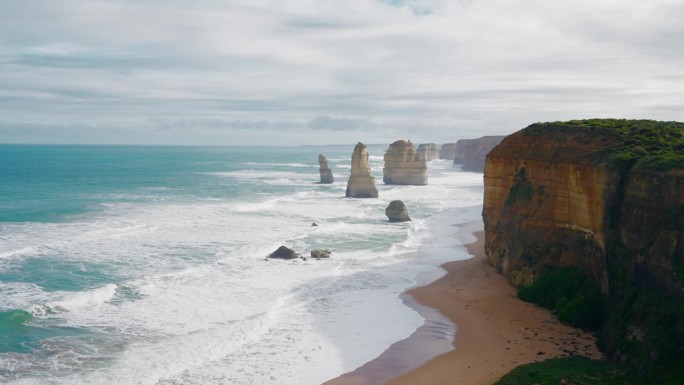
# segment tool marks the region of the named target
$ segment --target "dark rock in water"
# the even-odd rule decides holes
[[[401,222],[412,221],[408,214],[407,209],[404,203],[400,200],[396,200],[391,202],[386,209],[385,213],[388,218],[390,222]]]
[[[325,258],[329,258],[331,255],[331,250],[325,249],[317,249],[311,251],[311,257],[314,258],[318,259]]]
[[[318,158],[319,164],[320,182],[318,183],[325,184],[331,184],[335,181],[331,170],[328,165],[326,157],[320,154],[319,154]]]
[[[279,248],[268,256],[269,258],[284,259],[295,259],[299,257],[299,256],[295,251],[284,246],[280,246]]]
[[[313,222],[311,226],[314,227],[318,227],[318,224],[314,222]]]

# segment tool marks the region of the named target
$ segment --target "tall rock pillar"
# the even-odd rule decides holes
[[[378,191],[375,184],[375,178],[371,175],[371,171],[368,162],[369,156],[367,148],[363,143],[359,142],[355,147],[352,155],[351,168],[351,172],[346,191],[346,197],[367,198],[378,198]]]
[[[330,184],[334,182],[334,178],[331,169],[329,168],[327,160],[325,156],[319,154],[318,159],[319,164],[320,182],[322,184]]]

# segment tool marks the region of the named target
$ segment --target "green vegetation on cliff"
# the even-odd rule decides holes
[[[684,123],[642,120],[593,119],[534,124],[512,135],[492,152],[490,174],[485,174],[485,208],[483,212],[491,262],[508,273],[512,283],[519,286],[519,298],[553,310],[561,322],[598,332],[600,348],[612,362],[626,365],[647,379],[647,384],[684,384],[684,199]],[[583,382],[575,377],[557,377],[549,382],[538,376],[542,363],[527,367],[527,379],[503,381],[499,384],[545,383],[632,383],[625,381],[611,382],[607,380]],[[499,194],[501,184],[509,194]]]
[[[531,384],[544,385],[600,385],[654,385],[639,375],[620,365],[603,361],[592,360],[584,357],[575,356],[566,358],[550,359],[545,361],[520,366],[501,378],[495,385],[527,385]]]
[[[533,285],[526,287],[521,287],[518,292],[518,296],[521,300],[534,303],[556,312],[557,318],[562,322],[577,327],[586,329],[597,330],[602,326],[604,318],[604,300],[599,288],[590,278],[579,269],[572,267],[563,267],[554,270],[536,279]]]
[[[564,133],[573,135],[590,134],[612,135],[616,137],[617,144],[606,148],[593,155],[599,160],[618,166],[650,171],[666,171],[677,168],[684,168],[684,123],[647,120],[601,119],[590,119],[588,120],[573,120],[565,122],[536,123],[526,128],[524,132],[531,136],[553,133]]]

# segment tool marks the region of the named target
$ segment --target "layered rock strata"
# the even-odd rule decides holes
[[[684,155],[684,124],[671,122],[608,120],[593,120],[536,124],[509,136],[489,153],[486,159],[483,216],[486,237],[485,248],[488,260],[516,286],[528,286],[546,273],[560,267],[577,268],[592,278],[604,296],[605,318],[601,327],[601,342],[610,358],[631,363],[642,369],[656,362],[668,362],[675,357],[684,358],[684,319]]]
[[[324,184],[331,184],[335,181],[331,170],[328,165],[326,157],[320,154],[318,156],[319,167],[320,181],[319,183]]]
[[[410,141],[398,140],[391,144],[384,155],[383,181],[385,184],[400,185],[426,185],[428,181],[428,169],[426,160],[418,155],[416,149]]]
[[[463,171],[480,172],[484,171],[486,155],[497,145],[503,140],[505,136],[484,136],[484,137],[473,139],[463,139],[459,140],[454,144],[451,156],[454,161],[454,165],[460,165]]]
[[[432,143],[428,143],[426,144],[421,144],[417,147],[417,151],[420,156],[424,159],[428,161],[435,160],[433,159],[438,159],[438,149],[436,144]]]
[[[375,183],[375,179],[371,174],[371,170],[368,163],[369,156],[367,148],[363,143],[359,142],[355,147],[352,155],[351,166],[351,171],[346,190],[346,197],[365,198],[378,198],[378,191]]]

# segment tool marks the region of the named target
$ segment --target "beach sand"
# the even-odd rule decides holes
[[[358,369],[325,383],[325,385],[480,385],[490,385],[512,369],[522,364],[575,354],[596,358],[604,358],[596,346],[596,338],[591,334],[559,323],[549,311],[521,301],[516,298],[516,291],[501,274],[488,264],[484,252],[484,232],[480,231],[475,234],[478,240],[466,246],[473,258],[466,260],[446,263],[442,267],[448,272],[445,276],[429,285],[407,291],[418,303],[437,309],[457,325],[453,350],[435,357],[414,369],[392,365],[393,357],[416,356],[407,349],[428,349],[432,342],[429,336],[407,338],[413,343],[403,345],[398,343],[389,348],[382,356]]]

